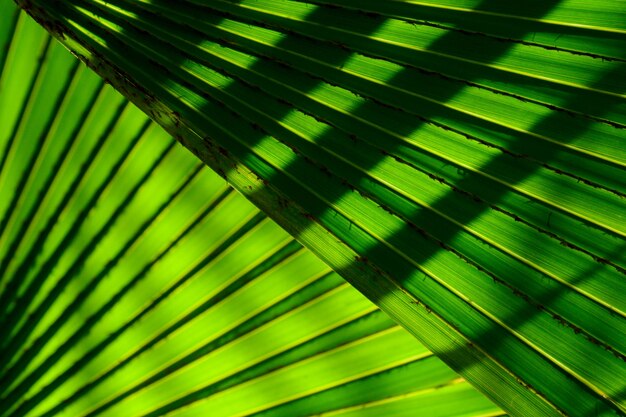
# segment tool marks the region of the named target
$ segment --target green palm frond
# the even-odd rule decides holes
[[[503,416],[499,409],[292,238],[181,147],[148,118],[86,68],[10,2],[2,0],[0,7],[0,76],[0,196],[0,416],[164,415],[221,416],[393,415],[400,416]],[[37,59],[23,51],[36,51]]]
[[[519,416],[544,415],[600,416],[626,414],[626,174],[626,54],[626,8],[623,0],[582,0],[507,2],[491,0],[407,1],[190,0],[174,2],[163,0],[18,0],[19,4],[78,56],[331,267],[421,340],[427,347],[507,411]]]

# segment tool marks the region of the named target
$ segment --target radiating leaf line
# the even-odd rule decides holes
[[[350,1],[334,2],[317,0],[310,3],[344,8],[354,12],[364,12],[372,16],[378,15],[406,22],[417,27],[426,26],[450,31],[496,39],[505,42],[512,42],[520,44],[579,55],[584,55],[601,59],[620,61],[625,61],[622,57],[607,56],[600,52],[586,52],[590,47],[589,43],[578,42],[574,44],[579,48],[575,49],[561,47],[539,41],[535,42],[533,36],[532,40],[504,37],[497,27],[476,27],[474,22],[468,20],[468,15],[474,14],[474,10],[468,9],[460,12],[455,27],[451,24],[441,24],[434,21],[421,20],[430,17],[436,17],[439,11],[436,5],[432,5],[434,10],[429,14],[427,10],[429,6],[408,2],[404,2],[400,7],[406,7],[407,13],[398,8],[394,9],[397,4],[389,6],[389,3],[373,2],[362,2]],[[587,41],[596,30],[603,31],[602,27],[590,28],[582,28],[578,26],[569,27],[556,23],[559,27],[557,32],[564,33],[568,29],[577,34],[586,34],[591,31],[587,37],[581,36]],[[411,12],[411,8],[420,7],[420,19],[416,19]],[[510,15],[506,17],[513,23],[518,16]],[[552,25],[540,24],[538,28]],[[487,19],[482,19],[482,23],[489,23]],[[592,45],[596,47],[601,47],[601,45]],[[495,31],[490,33],[489,28]],[[468,27],[463,27],[464,22]],[[615,53],[620,52],[615,49]]]
[[[26,94],[28,99],[24,101],[20,107],[18,119],[14,125],[7,142],[2,153],[2,157],[0,160],[0,179],[4,171],[5,165],[12,151],[15,140],[20,128],[23,126],[23,120],[27,117],[29,110],[32,105],[31,99],[38,88],[46,62],[46,58],[52,41],[51,38],[47,38],[38,59],[38,65],[33,76],[30,81]]]
[[[7,226],[15,212],[20,199],[24,195],[20,192],[15,192],[0,222],[0,236],[3,235]],[[40,155],[38,152],[34,152],[29,161],[25,166],[16,190],[23,190],[31,176],[33,170]],[[73,66],[67,79],[62,89],[63,93],[59,95],[55,104],[55,108],[62,108],[63,101],[74,80],[74,77],[77,72],[80,64],[77,61]],[[36,150],[44,147],[45,142],[48,138],[48,132],[57,119],[58,113],[51,113],[45,127],[35,145]]]
[[[39,366],[40,374],[44,373],[57,359],[75,345],[79,339],[87,334],[97,321],[103,317],[139,280],[143,279],[154,265],[162,258],[199,222],[210,213],[230,194],[231,190],[227,189],[214,200],[210,202],[204,210],[165,248],[148,264],[105,304],[95,313],[86,319],[83,325],[58,349]],[[18,371],[25,368],[24,360],[28,361],[40,350],[55,330],[51,328],[53,332],[47,331],[35,341],[33,345],[25,350],[24,354],[7,373],[11,374],[12,369]],[[38,392],[36,396],[26,401],[16,412],[21,412],[28,410],[27,406],[38,403],[60,385],[56,380]],[[66,379],[83,365],[89,356],[94,356],[90,352],[73,367],[67,370],[63,375],[59,376],[58,380]],[[107,337],[102,346],[106,346],[127,328],[139,319],[141,315]],[[32,377],[28,377],[24,380],[33,379],[38,375],[36,371]],[[57,321],[62,323],[61,316]],[[71,310],[66,310],[71,315]],[[98,351],[98,347],[94,351]]]
[[[300,240],[493,399],[516,415],[551,415],[585,413],[620,415],[625,413],[623,343],[616,337],[625,327],[622,289],[624,257],[614,249],[623,247],[623,138],[623,92],[619,80],[625,68],[618,62],[483,37],[463,32],[423,26],[413,34],[406,23],[387,16],[367,16],[354,9],[284,0],[186,2],[156,21],[148,10],[168,11],[172,6],[160,1],[129,8],[130,3],[77,0],[51,8],[36,0],[24,5],[34,16],[95,69]],[[482,20],[503,39],[534,39],[536,29],[566,23],[569,33],[594,34],[608,41],[605,52],[620,44],[619,23],[609,17],[615,8],[609,2],[598,0],[586,5],[580,31],[567,22],[576,20],[573,4],[557,1],[525,7],[493,1],[455,1],[436,11],[436,24],[446,25],[471,9],[470,25]],[[210,355],[112,406],[111,414],[130,404],[136,414],[160,410],[195,389],[182,375],[196,375],[216,357]],[[210,404],[219,407],[247,390],[243,385],[211,397]],[[147,406],[140,405],[167,386],[173,390],[170,398]],[[248,405],[233,404],[232,414],[263,407],[252,394]],[[222,26],[235,33],[237,23],[254,27],[224,41]],[[425,4],[385,3],[402,14]],[[285,51],[306,51],[309,47],[321,65]],[[520,23],[498,28],[494,16]],[[192,400],[194,411],[204,410],[210,402]],[[106,403],[102,387],[90,393]],[[149,364],[147,357],[138,357],[136,364]],[[572,118],[560,109],[585,115]],[[599,15],[608,17],[601,29]],[[203,34],[211,26],[212,39]]]
[[[19,201],[11,204],[3,238],[3,284],[14,282],[26,256],[34,256],[33,263],[11,296],[1,291],[11,303],[4,319],[11,322],[4,348],[2,415],[82,415],[116,397],[120,400],[105,410],[110,415],[141,415],[213,384],[199,399],[211,398],[211,414],[240,415],[273,408],[297,410],[296,414],[320,412],[433,387],[435,394],[450,395],[442,387],[459,377],[380,312],[257,211],[182,152],[171,147],[165,137],[132,108],[125,105],[85,71],[55,76],[72,68],[74,61],[54,45],[44,83],[61,80],[71,87],[64,92],[63,85],[46,84],[34,100],[34,111],[24,119],[24,129],[16,139],[15,156],[8,165],[6,186]],[[497,408],[462,381],[465,414],[477,415]],[[47,135],[45,146],[35,150],[26,145],[31,134]],[[36,27],[30,24],[19,27],[19,36],[38,41]],[[206,401],[193,401],[192,407],[176,411],[206,414]],[[302,380],[306,385],[291,384],[282,396],[277,387],[293,378]],[[18,60],[10,62],[11,77],[26,60],[17,55]],[[222,405],[240,395],[248,397],[231,409]],[[13,91],[28,87],[14,81]],[[6,121],[13,122],[18,114],[7,114]],[[272,392],[272,398],[263,398],[262,391]],[[461,408],[445,407],[448,414]],[[421,362],[413,359],[427,356],[431,359]],[[311,397],[323,400],[310,405]],[[35,257],[33,245],[41,245]],[[388,354],[386,346],[398,346]],[[401,414],[413,415],[410,407]],[[51,128],[46,127],[47,120],[54,120]]]
[[[334,283],[333,287],[324,286],[317,282],[310,284],[299,291],[303,293],[307,290],[311,295],[303,300],[294,294],[290,294],[286,299],[257,314],[255,319],[239,325],[205,345],[198,348],[185,357],[168,366],[154,375],[91,411],[88,415],[97,415],[118,402],[164,378],[183,367],[191,363],[241,337],[260,328],[264,325],[286,313],[292,314],[300,308],[305,308],[308,303],[318,302],[320,297],[324,297],[330,291],[336,290],[340,283],[333,279]],[[215,300],[211,299],[202,308],[206,310],[210,305],[215,304]],[[213,391],[213,385],[202,392],[214,393],[220,391]],[[320,295],[319,290],[315,291],[316,287],[320,287],[325,291]],[[190,393],[190,397],[196,397],[195,393]],[[323,276],[320,281],[325,281]],[[298,302],[296,307],[293,302]],[[214,384],[219,386],[222,384]]]
[[[174,410],[187,406],[206,397],[215,392],[212,386],[208,386],[187,394],[182,398],[180,398],[160,408],[145,414],[145,417],[162,415]],[[336,346],[332,349],[314,353],[316,355],[303,358],[295,365],[287,363],[277,370],[282,371],[292,366],[301,366],[305,363],[316,359],[325,355],[334,354],[338,351],[345,350],[355,344],[366,343],[369,339],[378,337],[382,334],[397,331],[397,327],[383,330],[378,333],[366,336],[356,341]],[[291,398],[286,401],[293,401],[308,395],[312,395],[320,391],[333,388],[341,384],[352,382],[363,378],[367,378],[377,373],[383,372],[391,368],[404,365],[409,362],[421,359],[425,356],[429,356],[429,354],[419,357],[407,358],[400,364],[394,363],[383,369],[375,369],[365,374],[356,375],[353,379],[338,381],[334,381],[334,386],[324,386],[318,391],[308,392],[304,392],[301,397]],[[271,369],[258,378],[271,378],[273,369]],[[251,383],[257,381],[251,380],[238,382],[241,384]],[[338,329],[332,329],[333,332]],[[360,316],[357,320],[362,319]]]
[[[87,297],[115,266],[128,252],[137,241],[145,232],[160,214],[197,175],[200,171],[200,165],[198,167],[181,186],[152,216],[148,216],[137,231],[124,245],[112,259],[108,261],[101,271],[91,279],[87,285],[77,294],[75,298],[51,326],[49,326],[40,339],[42,344],[56,332],[80,306]],[[38,323],[38,319],[43,313],[37,314],[38,311],[45,311],[56,299],[54,291],[50,296],[46,298],[38,308],[35,313],[30,315],[23,326],[15,331],[14,337],[9,340],[9,345],[15,348],[22,346],[24,342]],[[9,369],[7,378],[10,382],[15,380],[15,375],[11,375],[11,371],[23,370],[24,363],[20,363],[20,358],[13,367]],[[179,236],[172,245],[183,237],[190,229],[188,228]],[[157,258],[154,263],[161,257],[168,253],[166,249]],[[5,355],[9,358],[13,356],[14,351],[10,351]],[[62,288],[64,277],[56,284]],[[68,279],[73,277],[67,275]],[[207,210],[202,214],[207,214]],[[196,222],[202,219],[200,217]]]
[[[194,267],[173,285],[161,294],[127,324],[114,333],[116,337],[133,324],[139,320],[175,291],[182,285],[218,256],[227,248],[260,222],[263,220],[263,216],[258,214],[244,224],[237,232],[228,237],[224,242]],[[167,337],[178,328],[178,324],[165,330],[158,336],[145,345],[140,347],[132,354],[120,361],[117,365],[95,380],[93,384],[87,384],[81,391],[81,395],[88,389],[92,388],[96,382],[100,382],[104,379],[109,377],[119,369],[147,350]],[[114,339],[108,338],[92,351],[97,352],[105,347]],[[24,388],[28,386],[26,379],[22,385]],[[84,357],[88,358],[94,354],[91,352]],[[217,204],[223,200],[223,198],[217,199]],[[19,398],[17,395],[11,398]]]
[[[0,297],[0,305],[10,305],[6,302],[8,297],[12,297],[18,294],[20,286],[24,283],[24,279],[29,270],[33,265],[34,261],[39,254],[45,242],[47,235],[64,210],[65,206],[79,185],[83,177],[77,177],[66,193],[61,203],[57,207],[54,214],[49,220],[47,226],[44,231],[40,232],[36,243],[30,248],[29,253],[18,267],[14,275],[14,279],[8,284],[7,289]],[[32,281],[31,285],[37,285],[37,277],[40,278],[49,272],[56,262],[65,245],[70,241],[82,222],[79,221],[73,225],[72,232],[68,233],[65,238],[63,244],[59,245],[52,257],[48,259],[37,275]],[[28,304],[15,302],[16,308],[7,310],[0,310],[4,313],[0,319],[2,325],[7,321],[8,317],[14,317],[14,312]],[[87,161],[83,166],[84,171],[88,169],[99,149],[99,146],[94,146]],[[118,107],[116,118],[110,123],[104,137],[107,137],[109,133],[113,128],[117,119],[124,109],[125,104]],[[82,219],[84,220],[89,211],[90,206],[83,212]],[[97,201],[98,193],[92,200],[92,206]],[[22,297],[28,297],[29,292],[27,289]],[[5,331],[7,326],[0,326]]]
[[[48,175],[46,181],[38,194],[37,202],[31,206],[28,214],[21,223],[19,231],[0,261],[0,276],[4,277],[6,273],[11,261],[15,259],[15,255],[22,241],[22,237],[26,235],[32,226],[32,223],[43,203],[44,199],[48,196],[48,192],[56,178],[55,173],[59,171],[64,163],[67,161],[66,156],[74,145],[80,130],[104,87],[104,83],[101,83],[99,88],[94,91],[91,99],[80,118],[78,123],[75,128],[70,139],[56,161],[54,167]],[[55,220],[50,220],[51,225]],[[72,195],[68,194],[68,198]]]
[[[5,72],[5,68],[7,60],[9,56],[9,50],[16,33],[16,29],[20,18],[20,16],[25,16],[19,12],[21,11],[14,7],[11,11],[12,15],[6,26],[7,34],[9,34],[8,38],[5,44],[3,44],[0,50],[0,89],[1,91]]]
[[[6,326],[7,322],[14,325],[16,319],[18,319],[43,283],[58,261],[61,254],[71,240],[75,237],[78,230],[97,201],[104,189],[113,177],[141,136],[137,136],[135,141],[131,142],[122,158],[118,160],[116,166],[105,180],[79,215],[77,221],[73,223],[71,228],[49,258],[45,262],[23,292],[16,299],[14,308],[9,310],[0,321],[3,330],[2,339],[6,340],[6,331],[12,330],[12,326]],[[46,234],[40,233],[36,244],[32,247],[23,263],[19,266],[14,276],[13,287],[16,292],[34,260],[45,241]],[[48,223],[46,229],[50,230],[54,225],[56,220],[61,214],[65,205],[80,182],[82,177],[77,177],[65,197],[63,203],[58,206],[57,210]],[[100,232],[100,236],[104,235],[119,215],[123,212],[125,205],[121,205]],[[88,254],[100,240],[96,236],[82,253]],[[156,167],[162,158],[172,149],[173,145],[163,152],[160,159],[143,178],[147,178]],[[135,192],[142,186],[140,181],[127,196],[126,203],[133,198]],[[89,159],[88,165],[100,148],[96,145],[92,150],[92,155]],[[81,265],[80,259],[72,266],[70,271],[79,269]],[[117,117],[124,110],[124,104],[118,108]],[[62,290],[62,284],[58,285],[56,292]],[[41,308],[39,314],[43,314],[46,308]],[[65,275],[66,282],[72,272]],[[8,295],[10,296],[14,293],[6,292],[2,296]],[[112,129],[114,122],[108,128]]]

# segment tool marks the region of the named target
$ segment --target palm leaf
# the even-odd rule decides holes
[[[534,1],[519,3],[471,0],[410,2],[404,1],[189,0],[174,3],[163,0],[75,0],[68,2],[21,0],[17,2],[94,69],[299,240],[498,404],[515,415],[623,415],[626,411],[625,238],[626,234],[624,97],[626,12],[623,1]]]
[[[1,76],[0,81],[0,151],[2,156],[0,214],[0,332],[0,416],[161,415],[177,410],[179,415],[244,416],[367,415],[490,416],[503,415],[500,410],[298,243],[172,140],[161,129],[88,70],[11,3],[0,1]],[[38,61],[23,51],[37,51]]]

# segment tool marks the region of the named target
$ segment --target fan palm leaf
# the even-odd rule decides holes
[[[624,1],[534,1],[519,3],[472,0],[437,2],[388,1],[192,0],[173,3],[162,0],[86,0],[60,1],[20,0],[19,4],[84,61],[359,290],[399,322],[442,359],[510,413],[518,415],[623,415],[626,411],[625,238],[626,234],[624,94],[626,29]]]
[[[379,414],[497,416],[502,412],[332,271],[165,134],[163,130],[89,71],[10,2],[2,1],[0,11],[2,55],[0,148],[2,153],[0,217],[1,318],[0,414],[4,416],[157,415],[171,413],[220,416],[266,415],[281,416]],[[38,61],[23,50],[38,50]]]

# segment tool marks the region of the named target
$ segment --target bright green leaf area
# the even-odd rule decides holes
[[[9,1],[1,0],[0,11],[0,205],[0,416],[140,416],[144,415],[233,416],[383,415],[406,416],[501,416],[503,412],[341,278],[173,140],[169,135],[89,70]]]
[[[626,414],[626,76],[626,6],[622,0],[532,0],[521,2],[486,0],[409,1],[405,0],[184,0],[75,0],[67,1],[21,0],[17,1],[66,46],[299,241],[409,331],[430,350],[509,413],[521,416],[609,416]]]

